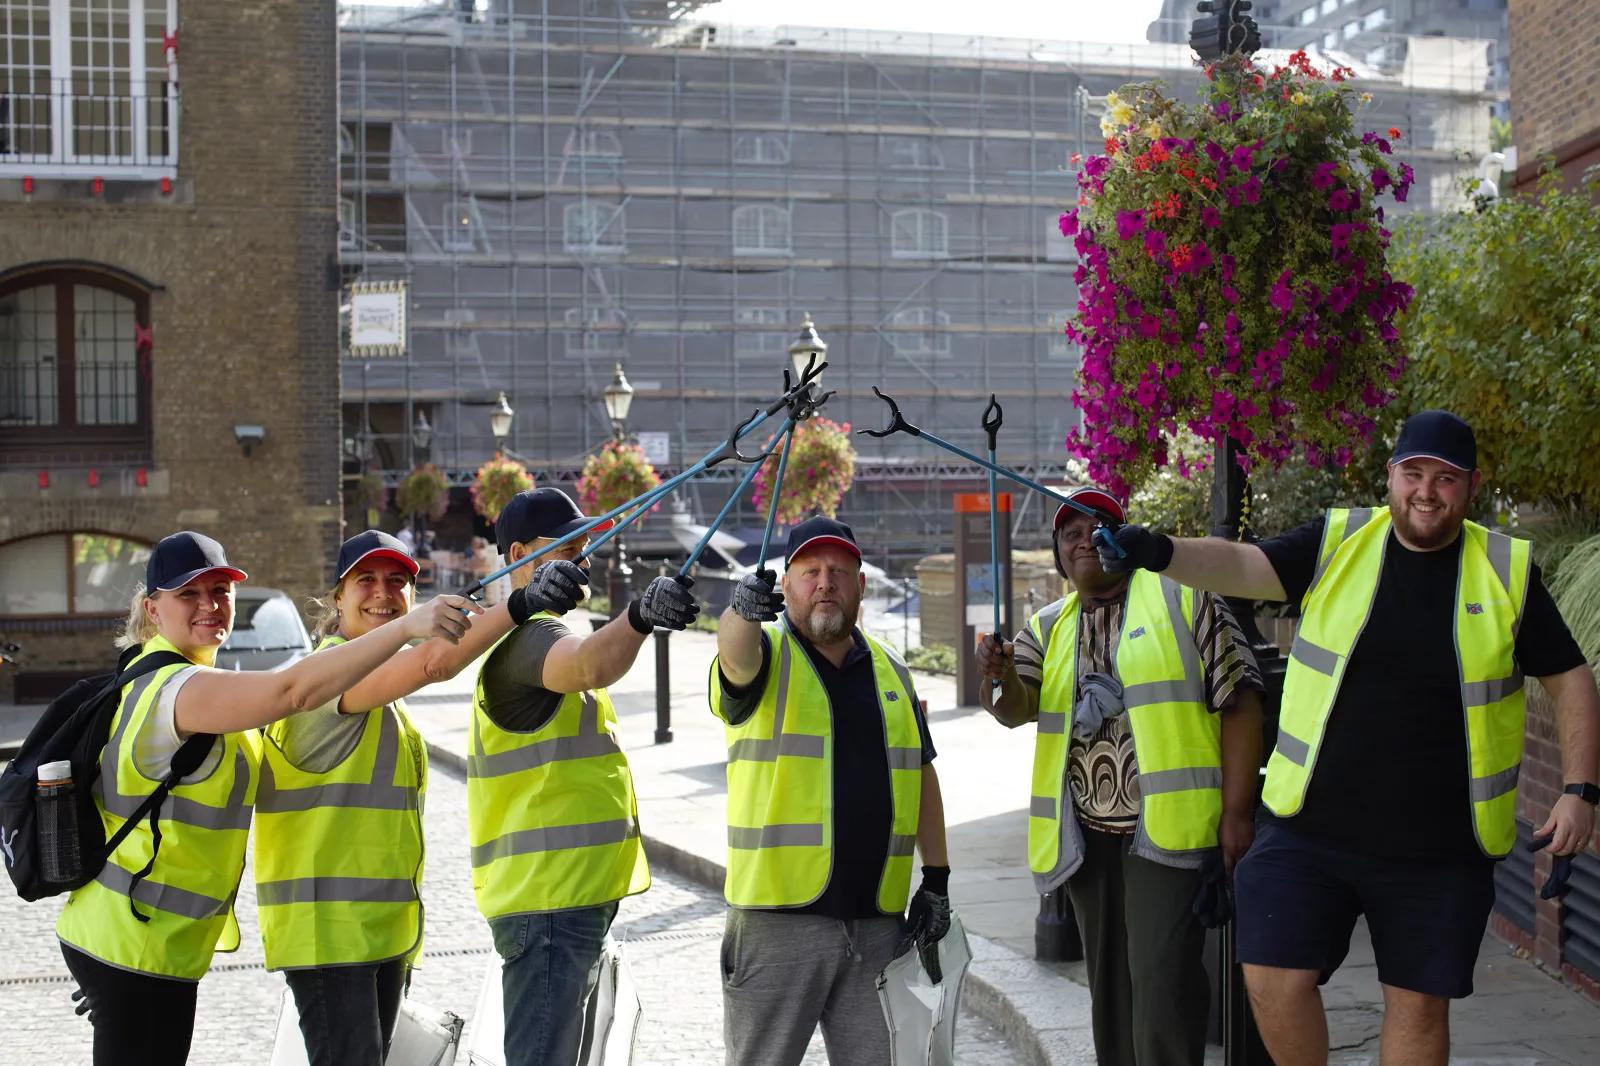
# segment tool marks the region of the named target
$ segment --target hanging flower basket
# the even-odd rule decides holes
[[[386,509],[389,498],[389,491],[381,476],[375,473],[362,474],[356,482],[352,492],[352,502],[356,510],[363,512],[371,510],[381,511]]]
[[[1325,74],[1297,51],[1286,66],[1259,73],[1246,57],[1230,56],[1206,69],[1205,104],[1179,104],[1160,85],[1144,84],[1110,96],[1103,126],[1106,154],[1084,162],[1078,206],[1061,217],[1061,232],[1077,241],[1080,300],[1066,334],[1085,349],[1076,404],[1084,413],[1084,428],[1069,435],[1068,449],[1086,460],[1093,479],[1122,494],[1171,461],[1186,478],[1192,470],[1173,444],[1183,427],[1213,445],[1230,437],[1238,443],[1241,463],[1278,465],[1299,449],[1313,466],[1344,466],[1372,438],[1375,412],[1388,404],[1406,363],[1394,319],[1411,301],[1412,289],[1389,275],[1382,195],[1405,201],[1413,171],[1391,157],[1399,131],[1357,133],[1354,112],[1370,98],[1345,84],[1352,72],[1338,67]]]
[[[498,455],[482,464],[469,491],[474,511],[492,524],[514,496],[533,487],[535,481],[523,465],[502,455]]]
[[[577,487],[580,506],[591,516],[607,512],[660,485],[660,478],[638,444],[610,441],[586,461]],[[658,510],[659,504],[650,506],[651,511]]]
[[[841,500],[853,482],[856,452],[850,440],[850,427],[819,416],[800,424],[796,431],[780,495],[776,521],[779,526],[790,526],[816,513],[835,517]],[[753,480],[755,508],[764,515],[769,505],[772,480],[776,477],[779,455],[775,454],[765,462]]]
[[[444,515],[448,507],[449,485],[448,480],[442,471],[432,464],[422,464],[410,471],[401,481],[395,490],[394,501],[396,511],[402,515],[422,514],[430,520],[437,520]]]

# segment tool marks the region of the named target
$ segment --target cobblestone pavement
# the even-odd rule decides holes
[[[640,1066],[695,1064],[714,1066],[722,1061],[720,984],[717,959],[724,909],[721,897],[658,868],[652,891],[624,902],[614,932],[628,943],[627,956],[646,1008],[635,1060]],[[426,828],[429,851],[424,884],[428,934],[422,966],[415,972],[411,992],[416,999],[454,1012],[470,1020],[493,953],[488,930],[472,900],[466,845],[466,791],[463,779],[446,769],[435,769],[427,804]],[[8,890],[0,895],[0,1066],[89,1066],[91,1027],[71,1012],[70,984],[53,930],[60,901],[25,904]],[[245,945],[235,955],[220,955],[200,987],[196,1032],[190,1061],[193,1066],[254,1066],[268,1062],[284,985],[279,975],[265,973],[256,919],[253,877],[247,870],[237,907]],[[1018,1066],[1022,1061],[994,1028],[969,1013],[958,1029],[958,1061],[969,1066]],[[819,1035],[805,1060],[806,1066],[821,1066],[827,1062]]]

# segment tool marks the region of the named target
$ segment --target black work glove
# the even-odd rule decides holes
[[[1197,919],[1203,927],[1210,929],[1221,929],[1233,917],[1233,901],[1232,892],[1227,880],[1224,858],[1219,848],[1208,853],[1200,869],[1202,883],[1194,898],[1192,909]]]
[[[1540,892],[1540,899],[1547,900],[1560,898],[1566,893],[1573,868],[1573,855],[1552,856],[1552,871]],[[1533,838],[1529,846],[1530,852],[1537,852],[1546,848],[1553,842],[1554,833],[1545,836]]]
[[[629,623],[640,633],[650,633],[655,626],[678,631],[685,630],[695,619],[701,608],[688,587],[692,584],[692,579],[669,576],[659,576],[651,581],[642,595],[631,603],[628,610]]]
[[[528,585],[514,591],[508,599],[508,609],[514,624],[520,625],[536,614],[546,612],[563,615],[573,610],[583,599],[583,587],[589,584],[587,569],[570,560],[553,560],[537,566]]]
[[[76,1005],[74,1009],[75,1014],[79,1016],[87,1015],[87,1019],[92,1026],[94,1022],[94,1001],[83,989],[77,988],[71,994],[71,998]]]
[[[923,881],[910,900],[907,918],[907,933],[902,945],[907,948],[914,941],[918,949],[924,969],[935,984],[942,982],[942,970],[938,957],[938,944],[949,931],[951,923],[951,907],[948,894],[949,867],[923,866]]]
[[[732,602],[733,609],[741,618],[754,623],[776,621],[784,603],[784,596],[779,588],[775,572],[769,569],[763,569],[747,575],[739,580],[735,587]]]
[[[1172,558],[1173,546],[1171,538],[1137,525],[1123,525],[1113,533],[1103,527],[1095,531],[1094,540],[1104,570],[1108,573],[1124,573],[1140,569],[1158,572],[1165,570]]]

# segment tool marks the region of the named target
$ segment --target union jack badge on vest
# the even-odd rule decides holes
[[[1481,603],[1466,603],[1466,612],[1470,615],[1481,615],[1483,612],[1483,607]]]
[[[886,691],[885,696],[890,702],[898,701],[899,697],[898,693],[894,691]]]
[[[1145,627],[1141,626],[1132,631],[1129,635],[1129,639],[1136,639],[1145,635],[1146,630]]]

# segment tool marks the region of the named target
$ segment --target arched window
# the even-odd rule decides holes
[[[564,245],[567,252],[577,254],[600,252],[622,252],[625,248],[625,236],[623,210],[619,204],[600,201],[584,201],[566,205],[563,210],[563,225]]]
[[[97,454],[123,452],[125,458],[138,458],[148,453],[150,438],[149,294],[130,282],[91,270],[73,269],[31,273],[0,283],[0,450],[92,451]]]
[[[733,213],[733,250],[736,255],[755,254],[788,254],[791,250],[791,228],[789,211],[785,208],[773,205],[747,205],[735,209]]]
[[[942,212],[924,208],[909,208],[895,212],[891,217],[891,253],[893,257],[910,258],[942,258],[948,256],[948,219]]]
[[[781,165],[789,163],[789,149],[785,139],[775,134],[748,134],[738,138],[734,145],[733,158],[736,164]]]
[[[451,252],[470,252],[476,250],[475,227],[475,204],[468,198],[456,198],[445,205],[443,216],[443,250]]]
[[[142,581],[150,547],[115,535],[87,532],[35,536],[0,545],[0,618],[91,616],[115,617],[126,613],[134,586]]]

